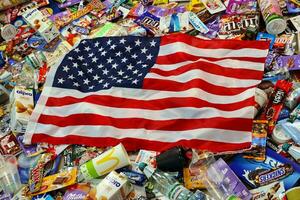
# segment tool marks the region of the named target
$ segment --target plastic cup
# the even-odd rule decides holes
[[[116,169],[118,169],[128,165],[130,165],[130,160],[128,155],[127,152],[122,144],[120,144],[112,148],[95,158],[91,160],[80,166],[80,170],[82,175],[84,179],[89,180],[95,178],[97,178],[103,175],[107,174]]]
[[[21,187],[22,186],[21,183],[20,178],[17,167],[17,161],[16,157],[12,155],[7,155],[9,156],[1,157],[0,164],[0,185],[4,192],[10,194],[17,192]]]

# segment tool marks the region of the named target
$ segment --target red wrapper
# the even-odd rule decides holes
[[[287,95],[291,89],[293,84],[292,83],[285,80],[278,80],[276,84],[273,92],[267,106],[266,107],[261,117],[262,120],[268,120],[269,124],[269,128],[268,133],[271,134],[274,128],[284,104],[284,101]]]

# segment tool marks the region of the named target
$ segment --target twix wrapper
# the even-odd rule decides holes
[[[268,120],[269,124],[268,134],[272,134],[274,128],[277,121],[282,108],[283,108],[285,98],[291,89],[293,84],[292,83],[285,80],[278,80],[276,84],[274,90],[268,103],[262,115],[261,119],[266,120]]]
[[[62,27],[65,26],[75,20],[78,19],[87,14],[93,10],[95,9],[100,10],[101,10],[105,7],[103,3],[99,0],[92,0],[91,2],[82,9],[81,9],[76,12],[71,14],[68,18],[65,24],[62,25]]]
[[[30,170],[29,181],[29,189],[31,193],[38,192],[41,188],[43,179],[44,169],[45,165],[52,159],[53,154],[47,153],[43,154],[42,155],[37,164],[37,165]]]

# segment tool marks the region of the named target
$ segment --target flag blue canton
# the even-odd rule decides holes
[[[67,54],[57,69],[53,83],[54,88],[55,87],[78,90],[82,92],[91,92],[114,87],[141,88],[143,84],[143,79],[151,68],[155,63],[159,49],[160,42],[160,38],[149,38],[132,36],[120,37],[98,38],[91,40],[82,40],[79,45]]]

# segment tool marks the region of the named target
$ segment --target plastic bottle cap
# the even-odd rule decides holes
[[[281,18],[277,18],[272,20],[268,23],[267,22],[266,28],[267,32],[271,34],[277,35],[281,33],[286,29],[287,25],[286,21],[285,20]]]
[[[291,141],[291,137],[285,133],[280,124],[278,124],[273,131],[272,138],[276,143],[280,144],[288,142],[290,139]]]
[[[141,171],[143,171],[147,165],[146,163],[142,162],[141,163],[140,162],[138,166]]]
[[[288,152],[288,151],[290,147],[291,146],[293,145],[286,143],[284,143],[282,147],[283,151]]]

